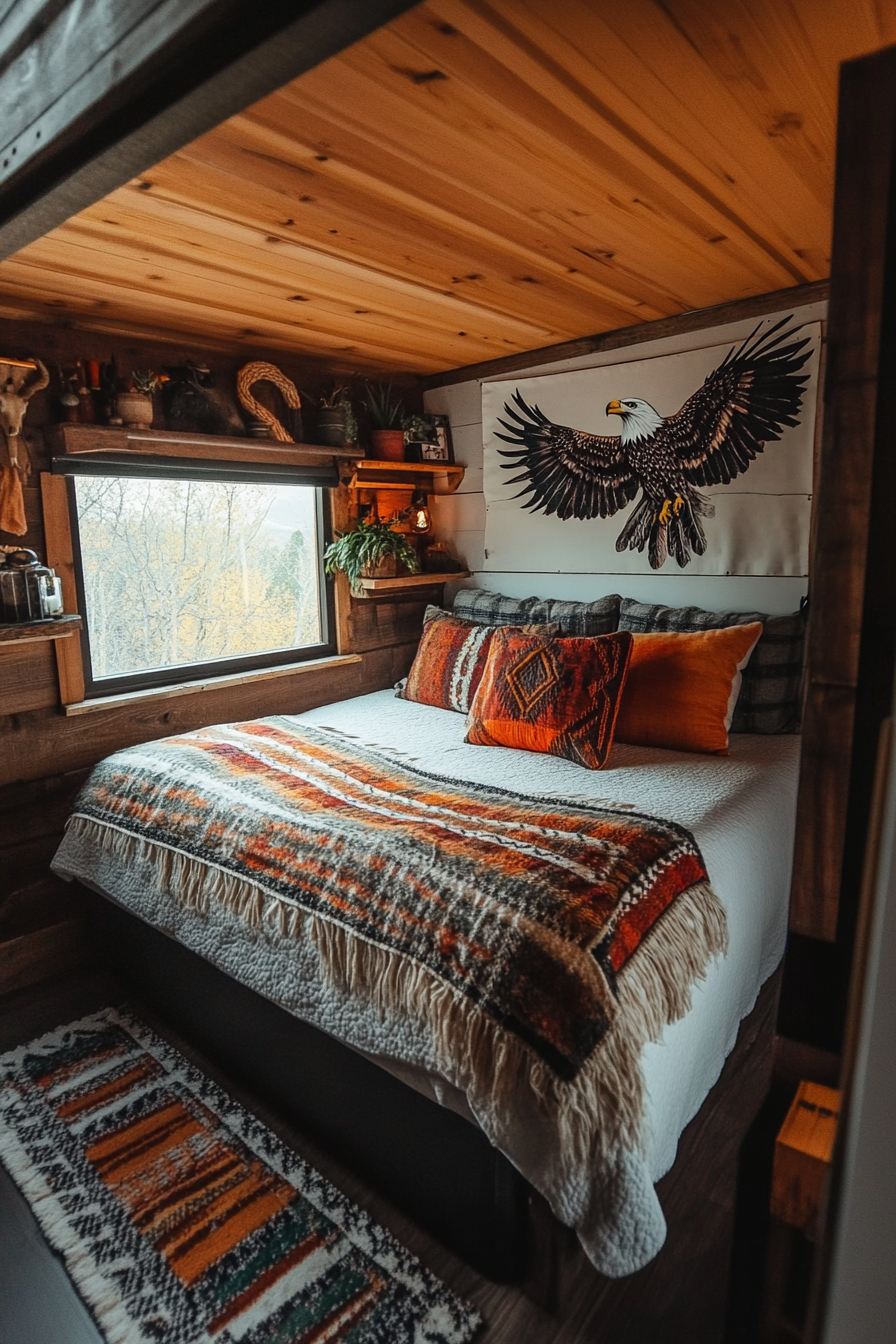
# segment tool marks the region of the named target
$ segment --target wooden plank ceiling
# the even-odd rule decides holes
[[[54,319],[106,330],[196,338],[197,342],[281,348],[324,362],[335,370],[433,372],[826,277],[829,267],[838,63],[896,40],[896,5],[866,0],[430,0],[209,133],[0,265],[0,313]]]

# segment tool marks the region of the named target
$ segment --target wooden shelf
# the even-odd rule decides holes
[[[283,466],[331,465],[334,459],[358,460],[358,447],[338,447],[300,443],[286,444],[270,439],[185,433],[159,430],[73,424],[62,424],[49,427],[48,435],[52,451],[66,455],[87,455],[122,452],[133,455],[236,462]]]
[[[449,494],[455,492],[464,478],[465,468],[462,464],[392,462],[374,459],[365,459],[354,462],[354,469],[349,472],[342,468],[343,483],[352,488],[386,488],[392,490],[420,490],[430,494]]]
[[[360,578],[359,583],[365,590],[375,594],[384,593],[404,589],[441,586],[448,582],[464,579],[472,576],[468,570],[455,573],[430,573],[381,578]]]
[[[30,642],[65,639],[78,634],[82,624],[82,618],[78,615],[63,615],[59,617],[33,621],[0,624],[0,647],[15,647],[24,642]]]

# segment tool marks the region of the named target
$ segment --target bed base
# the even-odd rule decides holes
[[[767,981],[716,1086],[681,1138],[676,1166],[657,1186],[670,1231],[664,1248],[646,1268],[624,1280],[610,1281],[591,1269],[573,1234],[554,1221],[546,1204],[476,1126],[421,1095],[334,1038],[301,1021],[111,902],[98,902],[98,934],[111,969],[125,987],[151,1004],[182,1036],[361,1175],[476,1270],[498,1283],[516,1282],[541,1305],[583,1321],[592,1317],[600,1341],[688,1340],[688,1344],[722,1339],[739,1148],[770,1086],[780,972]]]

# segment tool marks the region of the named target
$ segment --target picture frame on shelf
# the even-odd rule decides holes
[[[408,460],[426,463],[435,463],[454,464],[454,454],[448,415],[432,415],[430,418],[434,426],[436,437],[436,442],[415,442],[408,445]]]

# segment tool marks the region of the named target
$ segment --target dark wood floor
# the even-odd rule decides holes
[[[558,1257],[557,1294],[552,1311],[537,1305],[521,1288],[494,1284],[479,1275],[309,1139],[231,1081],[142,1005],[135,1005],[144,1018],[232,1093],[350,1197],[367,1209],[459,1295],[476,1304],[488,1322],[478,1344],[652,1344],[722,1344],[738,1155],[745,1128],[744,1107],[755,1110],[769,1081],[770,1062],[763,1051],[740,1049],[729,1060],[716,1105],[705,1106],[681,1139],[680,1162],[659,1187],[669,1227],[669,1241],[652,1264],[624,1281],[608,1281],[593,1270],[570,1233],[554,1237],[553,1254]],[[43,1241],[26,1205],[0,1168],[0,1344],[98,1344],[100,1337],[56,1260]],[[65,1022],[125,998],[120,986],[101,974],[81,974],[48,982],[0,999],[0,1053]],[[745,1028],[758,1035],[768,1034],[777,996],[769,987]],[[689,1179],[676,1178],[686,1164]]]

